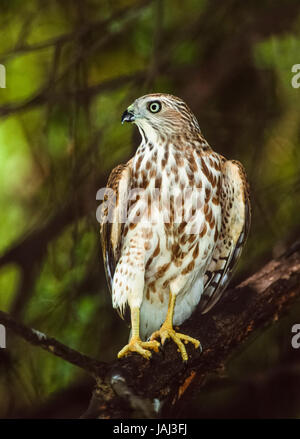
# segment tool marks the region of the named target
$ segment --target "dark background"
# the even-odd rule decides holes
[[[136,127],[120,125],[121,114],[134,99],[149,92],[168,92],[183,98],[195,113],[205,136],[214,149],[228,158],[240,160],[244,164],[250,181],[253,211],[252,229],[232,286],[254,272],[269,259],[279,255],[300,237],[300,88],[292,88],[292,66],[300,63],[300,0],[273,1],[119,0],[0,0],[0,63],[6,67],[6,88],[0,89],[0,308],[30,326],[49,334],[73,348],[104,361],[113,359],[128,338],[128,329],[113,311],[105,280],[100,250],[99,229],[95,214],[97,208],[96,193],[105,183],[111,169],[131,156],[140,142]],[[231,358],[221,379],[212,376],[202,393],[179,409],[178,416],[195,417],[300,417],[300,352],[291,348],[291,326],[300,322],[299,302],[286,316],[270,328],[257,334]],[[93,384],[79,369],[9,334],[6,350],[0,350],[0,417],[79,417],[87,407]]]

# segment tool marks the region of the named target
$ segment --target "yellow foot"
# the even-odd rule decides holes
[[[152,354],[148,349],[152,349],[156,352],[160,351],[159,350],[160,343],[156,341],[152,341],[144,342],[139,338],[132,338],[129,342],[118,354],[118,358],[121,358],[127,355],[131,352],[136,352],[143,356],[145,358],[149,360]]]
[[[196,339],[186,335],[179,333],[176,332],[171,326],[163,324],[160,329],[161,330],[156,331],[151,335],[150,340],[151,341],[155,340],[155,338],[160,337],[162,344],[163,345],[166,339],[171,338],[177,345],[181,354],[183,361],[187,361],[188,360],[188,356],[186,350],[186,349],[182,341],[186,344],[190,342],[194,344],[195,348],[197,348],[200,346],[200,342]]]

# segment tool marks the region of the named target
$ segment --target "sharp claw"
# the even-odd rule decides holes
[[[183,362],[186,363],[188,359],[188,355],[186,351],[185,345],[189,342],[193,343],[196,349],[200,347],[200,352],[202,352],[202,348],[200,342],[193,338],[183,334],[176,332],[173,328],[163,324],[160,330],[156,331],[151,335],[150,340],[154,340],[155,338],[159,336],[161,340],[161,348],[168,339],[172,339],[176,344],[178,348],[178,352],[180,352]]]
[[[154,344],[153,341],[149,342],[143,342],[142,340],[138,339],[133,339],[135,340],[130,340],[129,344],[126,345],[118,354],[118,358],[121,358],[128,355],[129,353],[134,352],[135,352],[142,356],[146,359],[148,360],[150,359],[152,354],[150,350],[148,349],[152,349],[156,352],[158,352],[160,343],[156,341],[155,342]]]

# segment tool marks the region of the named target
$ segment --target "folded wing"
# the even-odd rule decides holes
[[[222,169],[223,176],[221,194],[222,218],[222,224],[218,239],[211,262],[205,274],[205,279],[204,290],[199,304],[200,309],[203,314],[207,312],[217,303],[232,277],[235,268],[240,256],[248,234],[251,219],[251,215],[248,184],[243,166],[238,161],[224,161]]]
[[[112,286],[113,278],[116,266],[120,257],[121,249],[123,238],[122,234],[124,227],[124,222],[127,206],[127,198],[131,183],[131,172],[130,161],[126,164],[122,164],[113,169],[109,177],[102,207],[102,219],[100,229],[101,242],[106,276],[110,291],[112,293]]]

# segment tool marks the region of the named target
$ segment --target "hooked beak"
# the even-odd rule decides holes
[[[121,123],[122,121],[122,125],[125,121],[128,122],[133,122],[135,120],[135,116],[132,110],[126,109],[128,110],[125,110],[122,116]]]

